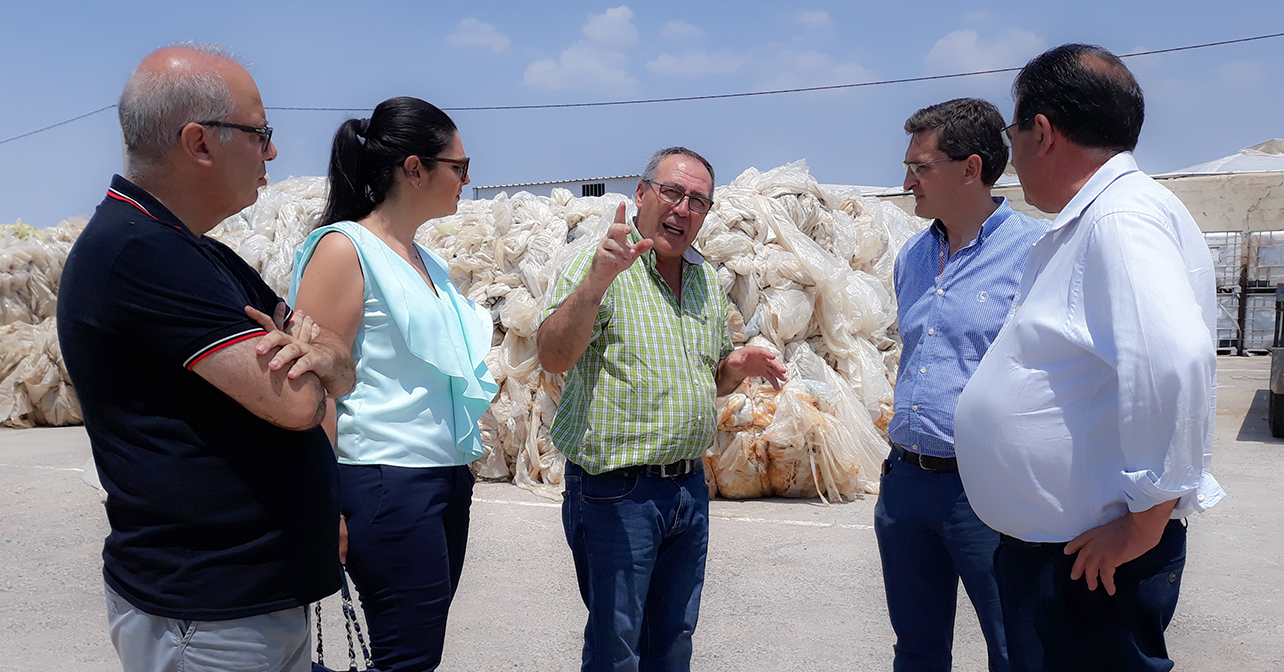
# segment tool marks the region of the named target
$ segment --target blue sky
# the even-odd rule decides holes
[[[114,103],[129,72],[153,48],[189,39],[226,44],[246,59],[268,106],[370,107],[393,95],[415,95],[443,107],[570,103],[702,95],[861,82],[1017,66],[1047,47],[1073,41],[1097,43],[1119,54],[1284,32],[1284,2],[999,2],[624,2],[307,2],[2,2],[0,53],[0,140]],[[650,151],[682,143],[707,155],[723,184],[748,167],[767,168],[804,158],[822,183],[899,185],[906,139],[900,125],[916,108],[958,96],[986,97],[1010,117],[1009,73],[953,80],[723,100],[563,110],[452,112],[472,161],[474,186],[637,173]],[[1284,133],[1284,37],[1252,43],[1127,59],[1147,94],[1147,118],[1137,155],[1143,170],[1161,173],[1223,156]],[[94,209],[122,158],[115,110],[0,146],[0,224],[20,219],[40,227]],[[348,113],[268,111],[281,156],[268,167],[272,179],[324,173],[332,132]]]

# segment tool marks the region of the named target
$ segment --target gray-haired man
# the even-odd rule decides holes
[[[728,307],[712,267],[690,247],[713,203],[713,170],[708,162],[694,151],[676,146],[653,155],[636,190],[638,213],[633,226],[625,224],[623,203],[602,243],[572,259],[556,284],[538,336],[540,364],[550,372],[569,371],[565,392],[550,434],[568,460],[562,519],[576,567],[580,591],[588,611],[582,666],[583,671],[688,670],[704,575],[708,536],[708,492],[700,462],[716,433],[715,396],[733,391],[748,375],[783,381],[785,369],[766,348],[733,348],[727,327]]]
[[[128,82],[118,107],[129,160],[128,178],[118,176],[68,257],[59,294],[58,328],[64,358],[80,399],[112,526],[103,553],[109,628],[125,670],[227,670],[304,672],[310,668],[306,605],[338,589],[337,467],[321,423],[327,395],[344,395],[353,385],[353,363],[346,346],[302,316],[292,315],[270,288],[233,251],[203,235],[226,217],[253,203],[265,180],[265,162],[276,157],[257,88],[248,72],[216,48],[184,46],[164,48],[145,58]]]

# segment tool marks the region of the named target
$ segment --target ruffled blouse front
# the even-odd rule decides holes
[[[288,301],[293,306],[304,271],[321,237],[336,231],[348,237],[356,248],[364,277],[363,317],[351,351],[356,362],[356,384],[351,393],[337,400],[336,457],[341,464],[382,464],[407,467],[435,467],[467,464],[483,455],[477,422],[499,389],[483,361],[491,344],[492,322],[488,311],[461,295],[449,277],[447,265],[440,257],[416,245],[438,293],[432,291],[413,267],[366,228],[354,222],[341,222],[316,229],[297,250]]]

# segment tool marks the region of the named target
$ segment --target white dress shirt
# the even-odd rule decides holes
[[[973,510],[993,529],[1030,542],[1063,542],[1124,515],[1177,499],[1174,519],[1211,507],[1225,495],[1209,471],[1215,410],[1215,289],[1210,255],[1198,227],[1178,199],[1139,170],[1131,153],[1118,154],[1103,165],[1067,205],[1033,248],[1005,325],[960,396],[955,417],[955,442],[960,474]]]

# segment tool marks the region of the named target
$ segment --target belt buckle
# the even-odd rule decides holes
[[[943,470],[935,468],[926,464],[924,458],[930,458],[934,456],[929,456],[919,453],[915,453],[918,466],[925,471],[936,473],[942,472]]]
[[[659,470],[659,475],[663,478],[672,478],[678,476],[685,475],[691,472],[692,460],[683,460],[681,461],[667,465],[660,465]],[[669,468],[674,466],[674,471],[670,473]]]

